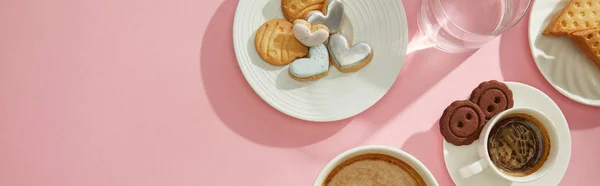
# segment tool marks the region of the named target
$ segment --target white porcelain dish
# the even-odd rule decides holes
[[[241,71],[252,88],[263,100],[276,109],[286,114],[299,119],[318,122],[323,122],[341,120],[354,116],[366,110],[372,106],[384,96],[392,86],[401,70],[408,43],[408,30],[405,12],[401,0],[379,0],[375,1],[355,0],[344,0],[345,16],[342,24],[341,33],[353,43],[365,42],[371,45],[375,54],[371,63],[358,72],[345,74],[338,71],[335,67],[331,67],[328,76],[315,82],[299,82],[291,78],[288,73],[288,66],[282,67],[277,67],[269,65],[260,58],[254,47],[254,35],[257,29],[265,22],[272,19],[282,19],[281,0],[240,0],[236,11],[233,34],[234,48]]]

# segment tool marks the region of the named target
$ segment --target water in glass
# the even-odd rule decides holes
[[[421,31],[433,45],[442,50],[449,52],[462,52],[476,49],[516,24],[522,19],[531,4],[531,0],[422,0],[418,24]]]

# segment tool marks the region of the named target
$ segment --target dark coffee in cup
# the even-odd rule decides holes
[[[548,133],[542,123],[531,116],[523,114],[517,114],[513,115],[509,115],[499,121],[491,130],[488,139],[487,145],[490,158],[493,164],[503,172],[508,175],[519,177],[527,176],[537,171],[544,164],[548,157],[551,146]]]
[[[422,186],[426,186],[424,179],[409,165],[403,161],[388,155],[380,154],[364,154],[349,159],[340,164],[330,172],[323,184],[323,186],[335,186],[358,185],[401,185]]]

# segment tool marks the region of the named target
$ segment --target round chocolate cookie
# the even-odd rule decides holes
[[[509,87],[505,84],[501,82],[494,80],[482,82],[478,87],[474,89],[470,96],[470,101],[476,104],[480,107],[484,114],[487,121],[501,112],[511,108],[514,106],[513,94]]]
[[[467,100],[461,100],[454,102],[444,110],[444,112],[439,122],[441,133],[448,142],[458,146],[465,145],[469,145],[479,138],[482,129],[486,123],[484,114],[476,104]]]

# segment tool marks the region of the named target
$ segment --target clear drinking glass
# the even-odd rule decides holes
[[[476,49],[508,29],[512,28],[515,25],[522,19],[530,6],[532,0],[422,0],[421,8],[419,13],[418,24],[423,35],[437,48],[447,52],[463,52]]]

